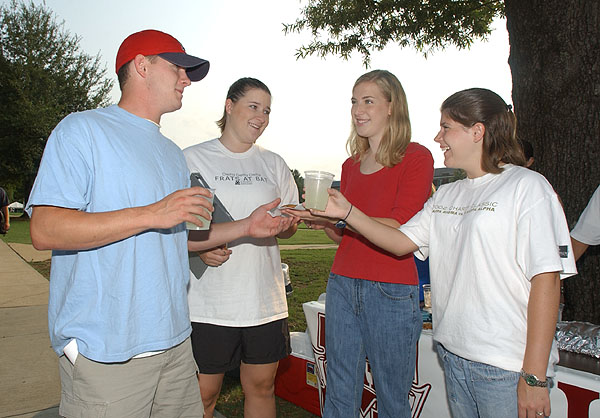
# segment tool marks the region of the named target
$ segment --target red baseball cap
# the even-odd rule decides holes
[[[132,60],[136,55],[141,54],[146,56],[157,55],[175,65],[185,68],[188,76],[191,81],[199,81],[205,77],[209,70],[209,61],[186,54],[185,50],[179,41],[170,35],[160,31],[154,30],[145,30],[133,34],[127,37],[122,43],[118,51],[116,59],[116,73],[125,64]]]

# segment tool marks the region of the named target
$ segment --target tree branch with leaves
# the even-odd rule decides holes
[[[11,189],[17,198],[26,198],[36,174],[47,137],[58,122],[70,113],[108,105],[113,82],[106,78],[106,71],[99,54],[91,56],[81,51],[80,44],[81,38],[68,32],[62,22],[58,22],[54,13],[43,5],[13,0],[0,8],[0,95],[4,98],[0,104],[0,183]]]
[[[403,47],[412,47],[426,56],[431,52],[452,45],[460,49],[469,48],[476,39],[486,39],[491,32],[490,25],[495,17],[503,15],[504,1],[445,0],[429,1],[401,0],[309,0],[307,5],[301,10],[301,17],[291,24],[284,24],[284,34],[310,32],[313,39],[307,45],[303,45],[295,52],[298,59],[313,55],[324,57],[328,55],[336,55],[346,59],[355,51],[361,53],[365,67],[369,67],[371,51],[382,51],[390,42]]]

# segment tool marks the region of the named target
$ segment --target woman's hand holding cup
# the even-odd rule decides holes
[[[314,209],[310,209],[310,214],[321,217],[325,217],[333,219],[342,219],[346,217],[351,207],[350,203],[343,195],[343,194],[335,189],[330,188],[326,191],[328,191],[329,197],[327,205],[325,210],[321,211]]]
[[[327,206],[324,211],[313,209],[300,210],[287,208],[281,208],[281,212],[298,218],[304,221],[327,221],[335,223],[337,220],[345,218],[350,209],[351,205],[348,201],[340,192],[335,189],[329,188],[327,191],[329,196]]]

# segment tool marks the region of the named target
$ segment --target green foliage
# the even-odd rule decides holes
[[[80,38],[64,29],[64,23],[58,23],[54,14],[43,5],[12,0],[10,4],[0,7],[0,95],[3,99],[0,104],[0,184],[4,184],[15,193],[14,198],[26,198],[37,171],[46,140],[57,123],[70,113],[108,105],[112,81],[105,79],[106,68],[102,68],[100,56],[92,57],[82,52],[79,46]]]
[[[354,50],[362,55],[365,67],[369,66],[371,51],[381,50],[389,43],[395,43],[403,47],[411,46],[425,54],[453,45],[461,49],[468,48],[475,39],[485,39],[490,32],[490,25],[494,17],[503,15],[504,1],[447,0],[309,0],[307,5],[301,10],[301,17],[291,24],[284,24],[284,34],[297,33],[307,30],[311,32],[313,39],[308,45],[301,46],[296,53],[296,58],[303,58],[315,54],[322,57],[332,54],[347,59]]]
[[[464,179],[468,176],[467,175],[465,171],[461,169],[456,169],[450,181],[451,182],[452,182],[459,180]]]
[[[291,171],[298,189],[299,198],[299,202],[301,203],[305,200],[302,197],[302,196],[304,192],[304,179],[301,174],[297,169],[292,169]]]

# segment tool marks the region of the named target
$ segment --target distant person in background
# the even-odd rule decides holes
[[[207,418],[212,418],[225,373],[238,367],[244,395],[244,417],[249,418],[276,418],[274,383],[279,361],[291,352],[286,294],[277,238],[289,238],[296,232],[298,219],[293,217],[279,217],[287,226],[276,234],[258,239],[247,238],[229,241],[226,248],[220,247],[204,252],[200,256],[209,267],[201,277],[195,277],[192,272],[188,295],[192,332],[193,351],[199,370],[198,380]],[[280,197],[282,204],[298,205],[298,189],[288,166],[280,156],[255,144],[269,124],[271,108],[271,94],[267,86],[259,80],[247,77],[238,80],[230,86],[224,106],[223,116],[217,123],[221,131],[220,137],[186,148],[184,153],[190,172],[199,172],[234,219],[244,219],[259,206]],[[210,230],[209,239],[214,235]]]
[[[0,187],[0,234],[5,234],[10,228],[10,219],[8,207],[9,203],[8,199],[8,195],[4,189]]]
[[[570,233],[575,261],[580,258],[590,245],[596,245],[600,244],[600,185],[593,194],[588,204],[582,213],[576,225]]]
[[[533,164],[535,162],[533,146],[532,145],[529,141],[525,140],[520,140],[523,150],[523,151],[525,158],[525,167],[530,168]]]
[[[419,307],[419,279],[412,254],[396,256],[370,243],[362,234],[351,228],[346,228],[346,222],[311,216],[307,210],[306,223],[309,227],[323,229],[331,239],[340,244],[335,257],[327,285],[325,333],[327,357],[326,390],[324,418],[353,418],[359,416],[363,389],[366,357],[369,361],[377,393],[377,407],[380,418],[411,417],[409,394],[416,364],[416,347],[422,328],[422,317]],[[408,220],[422,208],[432,191],[433,159],[428,149],[417,143],[411,141],[411,127],[406,96],[401,83],[392,73],[382,70],[375,70],[360,76],[353,85],[351,103],[352,129],[347,144],[350,156],[343,164],[340,189],[355,207],[374,217],[378,223],[396,228]]]

